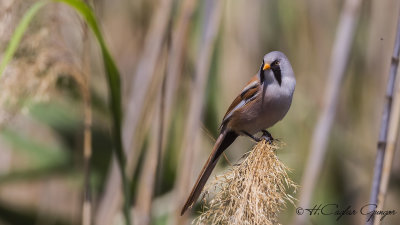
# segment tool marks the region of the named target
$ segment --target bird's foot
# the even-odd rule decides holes
[[[255,142],[259,142],[263,139],[261,138],[259,138],[245,131],[242,131],[243,134],[249,137],[255,141]]]
[[[241,132],[255,141],[255,142],[259,142],[263,140],[264,140],[270,144],[272,144],[276,139],[273,138],[271,134],[267,131],[266,130],[262,130],[262,134],[263,133],[261,137],[257,137],[248,133],[249,132],[243,131]]]
[[[263,140],[264,140],[270,144],[272,144],[275,139],[274,139],[270,133],[266,130],[262,130],[262,134],[263,133],[261,137],[259,138]]]

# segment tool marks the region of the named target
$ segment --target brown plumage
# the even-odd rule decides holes
[[[258,89],[260,86],[259,80],[257,75],[255,75],[246,85],[243,89],[240,95],[237,96],[231,104],[228,109],[224,116],[223,121],[224,121],[226,117],[242,100],[246,99],[250,99],[258,90]]]
[[[205,185],[207,181],[218,161],[219,157],[225,149],[231,145],[238,136],[235,132],[224,130],[219,136],[207,161],[203,167],[197,180],[186,202],[181,211],[182,216],[186,210],[196,201]]]

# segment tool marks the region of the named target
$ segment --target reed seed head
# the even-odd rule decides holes
[[[286,201],[294,204],[295,198],[286,192],[290,189],[294,194],[298,186],[289,178],[288,174],[289,168],[284,165],[278,158],[275,153],[280,147],[275,144],[271,145],[263,141],[256,144],[241,163],[235,165],[225,173],[216,177],[215,180],[206,187],[206,195],[210,195],[207,193],[215,193],[215,195],[207,202],[203,196],[203,211],[200,216],[193,221],[194,224],[240,224],[259,225],[278,224],[278,213],[286,207]]]

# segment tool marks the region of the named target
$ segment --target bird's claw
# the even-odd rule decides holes
[[[264,140],[270,144],[272,144],[275,139],[273,138],[271,134],[267,131],[263,130],[262,133],[263,133],[261,137],[259,138],[262,140]]]

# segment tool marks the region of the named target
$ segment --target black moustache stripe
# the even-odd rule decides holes
[[[275,78],[280,86],[281,86],[282,81],[281,70],[279,64],[275,63],[273,63],[272,62],[271,69],[273,72]]]
[[[264,61],[263,61],[259,71],[260,84],[262,84],[264,81],[264,77],[263,73],[264,73],[263,69],[264,65]]]

